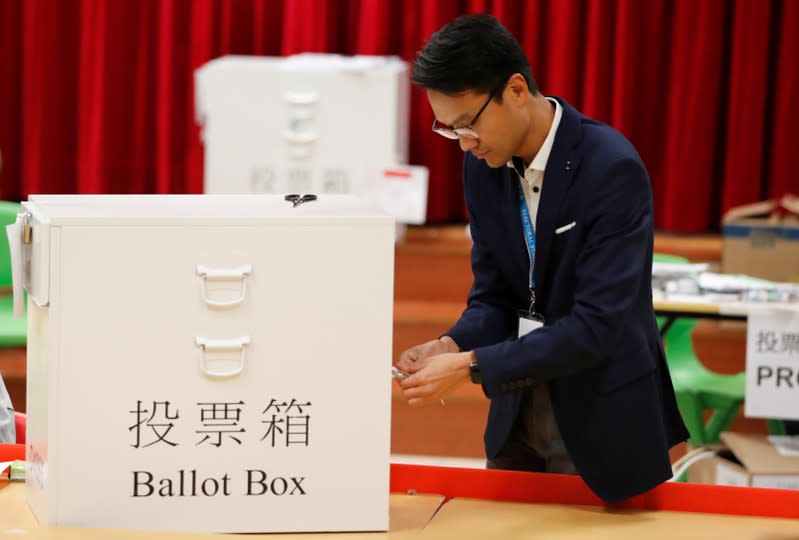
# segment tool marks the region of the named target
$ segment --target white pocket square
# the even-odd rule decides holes
[[[555,234],[561,234],[575,227],[576,226],[576,222],[574,221],[566,225],[560,227],[555,230]]]

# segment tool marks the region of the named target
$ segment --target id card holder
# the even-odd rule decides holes
[[[529,313],[523,310],[518,312],[519,317],[518,326],[517,339],[522,337],[527,334],[542,327],[544,324],[544,317],[537,313]]]

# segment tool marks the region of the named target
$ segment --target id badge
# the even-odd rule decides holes
[[[540,328],[544,325],[544,317],[535,312],[531,314],[525,311],[519,311],[519,315],[517,339],[531,332]]]

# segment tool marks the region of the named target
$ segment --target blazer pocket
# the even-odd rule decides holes
[[[558,235],[562,234],[570,230],[576,226],[576,221],[572,221],[572,222],[566,225],[559,227],[555,230],[555,234]]]
[[[607,376],[597,385],[597,393],[603,395],[607,395],[628,387],[641,380],[652,376],[656,372],[656,367],[646,367],[646,368],[629,372],[622,374],[615,374],[612,376]]]
[[[600,394],[609,394],[628,386],[653,374],[657,369],[658,360],[656,355],[647,344],[641,342],[624,347],[624,350],[619,350],[604,364],[597,366],[596,379],[596,391]]]

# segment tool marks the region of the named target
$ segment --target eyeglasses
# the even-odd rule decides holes
[[[478,139],[479,135],[474,131],[473,127],[482,113],[498,92],[505,87],[508,79],[504,79],[503,82],[491,91],[487,99],[477,113],[472,119],[467,126],[459,128],[454,128],[440,122],[434,118],[432,126],[433,131],[447,138],[452,139],[466,138],[471,139]]]

